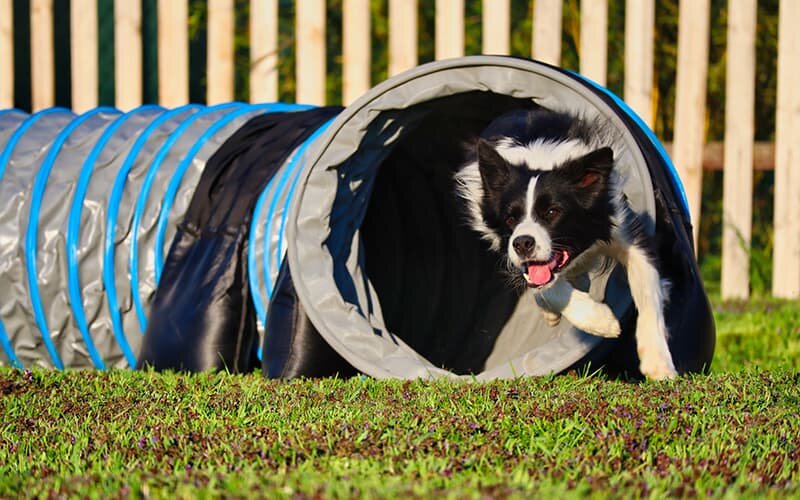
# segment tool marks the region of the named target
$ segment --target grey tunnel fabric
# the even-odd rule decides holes
[[[0,363],[21,366],[108,368],[134,366],[166,251],[191,198],[208,157],[247,120],[262,113],[308,108],[296,105],[228,103],[216,106],[189,105],[171,110],[149,105],[124,113],[112,108],[99,108],[80,115],[56,107],[31,114],[10,110],[0,112],[0,304]]]
[[[502,287],[498,261],[457,220],[451,173],[464,159],[460,141],[479,132],[492,118],[513,107],[542,106],[604,119],[620,133],[614,147],[626,194],[634,210],[647,216],[660,244],[660,257],[677,263],[670,268],[673,287],[667,314],[678,371],[697,371],[707,368],[713,354],[714,330],[710,309],[694,260],[685,198],[674,170],[651,132],[620,102],[576,75],[536,62],[512,58],[476,56],[427,64],[384,82],[346,108],[308,153],[297,195],[292,201],[287,236],[290,242],[288,261],[295,291],[315,327],[330,346],[358,370],[377,377],[475,377],[479,379],[555,373],[591,362],[636,374],[637,364],[632,331],[636,313],[620,269],[588,275],[583,285],[595,298],[607,301],[623,324],[623,338],[608,342],[581,332],[562,322],[556,329],[545,325],[529,293],[518,298]],[[650,171],[659,171],[656,186]]]

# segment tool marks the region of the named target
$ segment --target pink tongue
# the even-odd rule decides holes
[[[542,264],[530,264],[528,267],[528,276],[529,284],[536,286],[541,286],[548,283],[551,279],[552,275],[550,267],[550,263],[546,263]]]
[[[552,270],[559,266],[563,266],[569,258],[567,251],[560,251],[552,257],[550,261],[542,263],[532,263],[528,265],[528,280],[530,285],[535,286],[541,286],[550,282],[552,278]]]

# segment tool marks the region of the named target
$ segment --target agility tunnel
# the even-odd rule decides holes
[[[462,203],[456,198],[453,175],[466,159],[465,143],[478,135],[492,119],[510,110],[542,106],[606,120],[618,134],[614,147],[624,191],[633,209],[650,221],[665,279],[670,281],[666,311],[670,347],[678,372],[702,371],[710,366],[715,338],[713,319],[695,260],[686,199],[675,170],[655,136],[619,98],[577,74],[537,62],[508,57],[474,56],[426,64],[381,83],[345,109],[278,104],[189,105],[172,111],[149,105],[125,114],[105,107],[78,116],[57,108],[30,115],[14,110],[0,112],[0,334],[3,364],[101,368],[151,365],[160,369],[249,371],[260,367],[269,377],[320,376],[360,372],[377,377],[464,377],[481,379],[548,374],[601,366],[611,373],[638,374],[634,334],[636,311],[620,266],[600,267],[573,284],[610,305],[624,330],[619,339],[603,339],[581,332],[564,321],[552,328],[544,320],[532,295],[508,288],[497,255],[465,225]]]

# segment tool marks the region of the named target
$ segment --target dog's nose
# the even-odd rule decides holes
[[[515,251],[519,256],[524,258],[531,254],[534,248],[535,244],[535,239],[532,237],[527,235],[519,236],[513,240],[512,245]]]

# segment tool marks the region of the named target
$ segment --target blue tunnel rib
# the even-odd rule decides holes
[[[165,239],[169,215],[184,175],[196,155],[209,139],[234,120],[246,114],[259,111],[272,112],[277,112],[291,109],[291,105],[276,103],[268,104],[248,105],[244,108],[231,111],[219,118],[201,135],[184,156],[173,174],[172,178],[166,191],[161,206],[157,227],[154,252],[155,256],[155,280],[157,284],[160,280],[163,268]]]
[[[78,245],[80,240],[81,218],[83,206],[93,171],[98,158],[108,142],[114,134],[129,118],[142,111],[164,109],[158,106],[150,105],[144,105],[119,117],[110,125],[105,130],[87,157],[81,170],[69,214],[66,237],[68,281],[68,292],[70,299],[70,304],[74,318],[96,368],[105,369],[105,363],[96,349],[90,333],[83,305],[83,300],[80,287],[78,255]],[[117,342],[130,367],[135,364],[135,357],[127,341],[124,337],[117,337]],[[118,305],[109,303],[109,310]]]
[[[119,112],[113,108],[101,107],[88,112],[73,119],[71,123],[59,133],[50,148],[35,178],[33,188],[29,218],[25,236],[25,255],[28,286],[34,313],[34,318],[54,365],[59,369],[63,369],[63,364],[50,336],[49,327],[44,312],[38,285],[37,245],[40,208],[48,179],[59,153],[65,142],[78,127],[89,119],[100,113],[114,113]]]
[[[26,118],[23,122],[15,131],[9,139],[0,155],[0,180],[1,182],[6,168],[11,158],[13,152],[18,142],[24,135],[38,120],[44,116],[55,113],[71,113],[67,110],[62,108],[51,108],[34,114]],[[16,356],[7,333],[3,324],[2,319],[0,319],[0,343],[11,365],[18,368],[22,368],[23,366]],[[5,110],[4,113],[13,111],[15,110]]]
[[[226,103],[202,109],[188,118],[171,133],[159,150],[149,167],[136,202],[131,230],[131,242],[129,258],[129,265],[131,294],[142,334],[146,331],[147,321],[142,299],[140,295],[139,274],[139,233],[142,219],[148,197],[157,173],[170,150],[187,129],[201,117],[206,116],[212,113],[231,108],[235,109],[241,107],[243,103]]]
[[[120,168],[115,179],[108,202],[106,229],[103,253],[103,280],[115,337],[120,345],[128,345],[127,338],[124,331],[117,292],[115,265],[115,238],[117,222],[121,201],[128,176],[133,168],[140,152],[154,132],[166,122],[185,112],[199,109],[201,105],[186,105],[162,114],[149,124],[145,130],[139,135]]]

